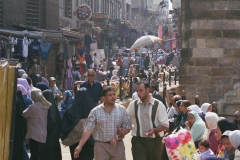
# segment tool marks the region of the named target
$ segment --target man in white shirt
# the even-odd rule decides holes
[[[180,111],[179,110],[176,103],[178,100],[181,100],[181,97],[179,95],[175,95],[171,100],[171,102],[172,106],[170,108],[168,112],[168,117],[169,119],[173,118],[178,115]]]
[[[137,85],[137,92],[139,99],[131,102],[127,108],[127,112],[130,116],[134,125],[132,132],[132,154],[134,160],[161,160],[162,139],[158,133],[165,131],[169,127],[169,123],[165,106],[158,100],[152,97],[149,93],[149,83],[139,82]]]

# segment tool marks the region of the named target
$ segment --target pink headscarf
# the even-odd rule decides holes
[[[20,84],[17,84],[17,91],[21,91],[22,92],[22,96],[24,96],[28,95],[28,93],[24,86]]]
[[[28,94],[26,94],[30,97],[31,97],[31,93],[30,95],[31,90],[29,85],[26,79],[22,78],[18,78],[17,84],[20,84],[27,90]]]

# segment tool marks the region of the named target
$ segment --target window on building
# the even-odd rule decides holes
[[[27,0],[27,5],[26,10],[27,8],[26,15],[26,22],[27,26],[38,27],[39,27],[39,0]]]
[[[65,0],[59,0],[59,16],[65,17]]]

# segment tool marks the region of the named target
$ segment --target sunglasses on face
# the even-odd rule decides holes
[[[89,74],[86,76],[90,77],[94,77],[94,75],[93,74]]]

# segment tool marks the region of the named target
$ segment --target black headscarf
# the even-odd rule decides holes
[[[87,92],[87,89],[83,87],[81,87],[76,97],[72,103],[68,108],[66,112],[63,117],[62,122],[60,134],[60,138],[63,140],[67,138],[68,135],[75,126],[79,121],[79,120],[87,118],[91,110],[96,106],[94,102]]]
[[[42,82],[38,82],[36,85],[36,87],[40,89],[42,92],[48,89],[49,89],[49,87],[46,83]]]
[[[218,121],[217,124],[220,129],[222,133],[223,134],[226,130],[230,130],[231,131],[236,130],[236,127],[234,123],[226,119],[222,119]]]

